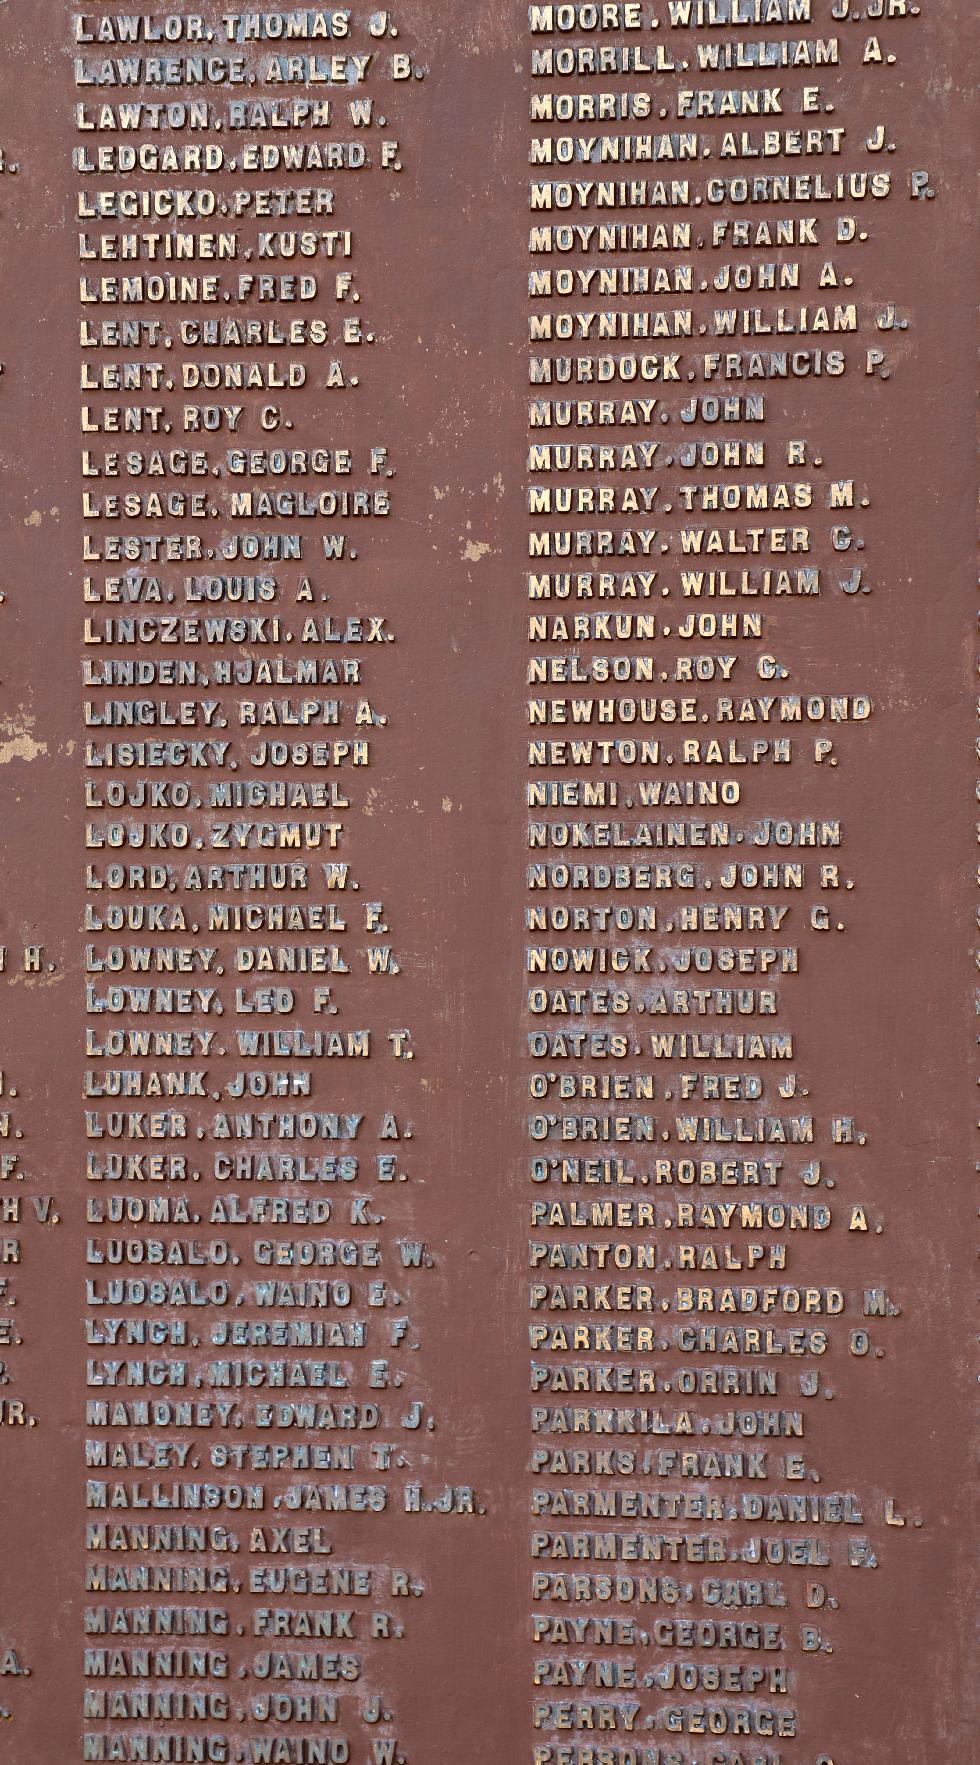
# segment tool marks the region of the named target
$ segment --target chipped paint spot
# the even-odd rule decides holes
[[[454,806],[452,800],[447,795],[442,800],[442,809],[447,814],[452,813]]]
[[[34,717],[21,710],[18,714],[0,723],[0,764],[7,764],[16,759],[31,761],[47,753],[47,744],[34,739],[32,734],[35,724]]]
[[[26,519],[24,524],[30,527],[37,527],[41,525],[43,520],[43,515],[42,511],[38,509],[34,509]]]
[[[479,562],[486,554],[490,553],[492,549],[489,543],[480,541],[467,540],[462,556],[464,561]]]

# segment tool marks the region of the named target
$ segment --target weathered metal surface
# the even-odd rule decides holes
[[[391,9],[77,11],[10,0],[0,11],[0,252],[2,1031],[2,1738],[10,1765],[89,1759],[354,1761],[354,1765],[868,1765],[968,1756],[968,1442],[973,1385],[965,1339],[976,1025],[968,1003],[974,779],[969,596],[970,31],[965,8],[800,4],[404,5]]]

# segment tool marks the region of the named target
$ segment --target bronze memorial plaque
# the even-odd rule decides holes
[[[977,10],[962,0],[395,0],[391,6],[0,0],[0,1246],[0,1765],[968,1765],[980,1756],[973,1684],[975,1356],[972,1324],[978,1060],[978,720],[973,469]]]

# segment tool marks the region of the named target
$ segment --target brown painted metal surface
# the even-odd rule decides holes
[[[0,9],[0,593],[2,1391],[0,1395],[0,1757],[14,1765],[112,1759],[507,1765],[910,1765],[972,1756],[970,1439],[976,1378],[967,1346],[977,1022],[971,998],[976,777],[971,592],[972,21],[965,6],[731,0],[554,5],[408,0],[393,8],[121,9],[7,1]]]

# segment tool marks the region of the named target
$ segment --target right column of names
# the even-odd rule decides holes
[[[637,0],[633,3],[527,6],[529,94],[526,1048],[530,1457],[529,1518],[533,1765],[880,1765],[956,1731],[935,1663],[901,1731],[895,1671],[930,1628],[956,1532],[925,1500],[943,1450],[925,1389],[941,1363],[928,1254],[916,1261],[922,1189],[943,1178],[944,1027],[924,1032],[936,1010],[946,784],[929,744],[942,742],[961,637],[923,561],[922,470],[935,470],[925,400],[937,325],[916,350],[919,294],[942,301],[942,181],[915,156],[933,100],[930,24],[905,0],[851,10],[847,0]]]

